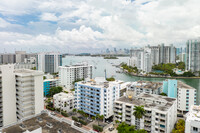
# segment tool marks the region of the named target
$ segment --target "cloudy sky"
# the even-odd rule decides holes
[[[141,47],[148,44],[152,45],[156,45],[160,43],[170,44],[171,43],[179,47],[184,46],[187,39],[196,38],[200,36],[200,0],[0,0],[0,52],[12,52],[15,50],[27,50],[28,52],[49,51],[57,51],[74,53],[83,52],[98,52],[102,49],[109,48],[122,48]]]

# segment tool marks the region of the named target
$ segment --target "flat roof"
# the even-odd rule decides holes
[[[32,131],[37,129],[41,127],[42,129],[42,133],[58,133],[56,132],[60,129],[65,133],[81,133],[81,132],[76,130],[73,128],[68,124],[64,122],[60,122],[48,116],[49,115],[45,113],[40,115],[37,117],[35,117],[28,120],[23,121],[22,124],[26,127],[22,129],[20,126],[21,123],[19,124],[14,125],[10,127],[3,129],[2,132],[11,133],[22,133],[26,131],[27,130]],[[51,128],[47,127],[46,124],[47,123],[51,123],[53,127]],[[41,120],[43,121],[39,122],[37,121],[37,120],[38,117],[43,119]]]
[[[58,81],[60,79],[46,79],[42,82],[53,81]]]
[[[181,89],[196,89],[192,87],[181,81],[178,81],[177,87]]]
[[[16,69],[14,70],[15,74],[24,75],[24,76],[27,75],[41,75],[45,74],[41,71],[34,70],[26,69]]]
[[[118,84],[122,85],[123,84],[128,86],[129,85],[128,82],[124,82],[119,80],[111,81],[101,81],[103,82],[99,81],[97,82],[94,80],[90,80],[92,81],[82,81],[78,82],[79,85],[83,85],[88,86],[99,88],[108,88],[110,84],[111,85],[115,85]]]
[[[161,87],[162,87],[163,84],[161,82],[157,82],[145,81],[135,81],[137,82],[132,82],[131,86],[133,86],[147,89],[155,90]]]
[[[140,96],[129,98],[126,96],[124,96],[118,99],[116,102],[123,102],[139,106],[143,105],[144,107],[148,108],[152,108],[157,109],[161,111],[166,111],[171,108],[171,107],[174,103],[175,101],[176,103],[176,99],[172,98],[167,98],[169,97],[159,95],[151,94],[142,93],[142,94],[138,95]]]
[[[186,117],[187,121],[195,121],[200,122],[200,106],[194,105],[190,107],[190,111],[188,112],[186,116],[187,116],[187,119]]]

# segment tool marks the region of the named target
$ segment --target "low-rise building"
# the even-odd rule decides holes
[[[188,85],[181,81],[178,81],[174,79],[170,79],[163,81],[163,92],[167,94],[169,98],[170,97],[173,98],[177,98],[177,102],[178,102],[177,106],[178,111],[182,112],[183,113],[188,112],[190,107],[191,107],[191,106],[196,104],[196,89]]]
[[[158,82],[144,81],[135,81],[137,82],[132,82],[131,84],[128,88],[128,90],[130,90],[134,91],[134,96],[136,96],[142,93],[152,94],[156,94],[159,95],[162,91],[162,83]]]
[[[143,93],[136,97],[133,97],[133,95],[131,91],[127,91],[127,96],[124,96],[120,98],[114,102],[114,118],[115,122],[116,120],[120,122],[125,122],[130,125],[135,125],[137,129],[144,129],[149,133],[170,133],[174,127],[175,122],[176,124],[177,116],[177,100],[174,98],[169,98],[165,96],[163,96],[152,94],[147,94]],[[146,110],[145,116],[141,119],[137,119],[133,114],[135,105],[136,106],[144,106],[145,112]]]
[[[177,109],[179,110],[177,111],[180,111],[184,113],[189,111],[189,110],[192,105],[196,105],[196,98],[197,94],[196,93],[196,89],[180,81],[178,81],[178,87],[177,85],[178,89],[177,98],[178,104],[176,105],[178,105]]]
[[[113,104],[115,100],[116,100],[123,95],[125,91],[128,84],[129,83],[127,83],[120,81],[111,81],[109,82],[104,79],[106,78],[95,78],[95,80],[86,81],[81,82],[77,82],[75,85],[75,108],[79,109],[77,110],[82,110],[86,113],[93,116],[96,116],[96,114],[104,115],[104,116],[106,119],[112,116],[113,114]]]
[[[58,108],[67,112],[69,112],[73,110],[74,106],[74,97],[72,93],[67,93],[69,94],[62,92],[61,93],[55,94],[53,97],[54,103],[54,107],[57,108]]]
[[[51,87],[57,87],[59,84],[59,80],[57,79],[47,79],[43,81],[44,92],[44,96],[47,96],[49,93],[49,89],[50,91]]]
[[[185,131],[185,133],[199,133],[200,131],[200,106],[199,106],[194,105],[190,107],[190,111],[186,114]]]

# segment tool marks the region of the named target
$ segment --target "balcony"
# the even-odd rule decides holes
[[[122,105],[117,104],[119,105],[115,104],[114,107],[117,108],[122,108]]]
[[[131,117],[126,117],[126,120],[131,120]]]
[[[122,113],[122,110],[118,109],[114,110],[119,113]]]
[[[132,109],[130,108],[126,108],[127,111],[132,111]]]

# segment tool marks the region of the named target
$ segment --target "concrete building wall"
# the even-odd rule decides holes
[[[44,110],[44,106],[43,93],[43,75],[37,75],[39,76],[35,76],[34,79],[34,87],[35,99],[34,97],[35,103],[35,114],[41,113],[42,110]]]
[[[2,102],[2,107],[3,123],[4,127],[6,125],[8,125],[17,121],[16,112],[16,97],[15,80],[14,69],[14,65],[2,65],[0,68],[1,74],[0,74],[2,86],[1,92]]]

